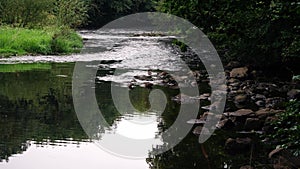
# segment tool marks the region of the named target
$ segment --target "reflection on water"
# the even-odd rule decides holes
[[[0,168],[11,169],[50,169],[58,168],[59,169],[84,169],[82,168],[94,169],[105,168],[103,169],[126,168],[138,169],[145,168],[149,168],[145,160],[129,160],[122,158],[117,157],[106,152],[100,149],[95,144],[88,142],[71,142],[63,141],[65,142],[60,144],[54,145],[43,145],[31,143],[31,146],[22,154],[15,155],[11,157],[8,163],[0,163]]]
[[[102,39],[90,42],[95,46],[90,45],[91,54],[85,55],[59,57],[55,56],[33,57],[29,56],[15,59],[1,60],[1,63],[15,63],[0,66],[0,168],[7,169],[27,168],[31,169],[40,168],[51,169],[55,168],[64,169],[100,168],[109,169],[121,168],[142,169],[150,168],[157,169],[233,168],[237,168],[251,163],[257,166],[268,163],[266,159],[261,157],[268,157],[259,143],[252,144],[252,150],[233,156],[228,155],[224,150],[224,144],[227,138],[231,137],[235,138],[243,135],[231,132],[217,131],[215,135],[202,145],[198,143],[197,137],[191,133],[172,149],[160,155],[147,155],[152,152],[159,151],[161,147],[169,144],[160,134],[171,126],[176,119],[180,108],[178,103],[170,100],[180,92],[176,89],[171,89],[155,85],[153,89],[161,89],[165,94],[168,101],[164,113],[160,115],[154,112],[150,113],[139,113],[148,110],[150,106],[148,98],[151,89],[137,87],[130,91],[132,105],[141,112],[127,112],[127,114],[120,114],[112,102],[111,89],[111,81],[118,86],[124,86],[116,83],[128,82],[134,75],[147,73],[146,69],[155,69],[159,66],[173,70],[179,69],[172,60],[175,55],[156,41],[143,41],[137,38],[135,42],[125,41],[125,47],[117,47],[115,51],[106,52],[109,49],[101,49],[104,54],[100,55],[100,59],[107,60],[94,68],[98,68],[97,77],[95,77],[97,102],[100,110],[109,126],[96,129],[103,142],[113,140],[117,134],[137,139],[151,138],[157,142],[141,150],[148,157],[142,160],[133,160],[117,157],[100,148],[91,141],[81,127],[74,110],[72,96],[72,74],[75,63],[61,63],[70,60],[88,60],[99,59],[99,55],[93,54],[95,48],[104,43],[114,43],[100,36]],[[144,54],[157,54],[157,59],[153,61],[149,59],[145,62],[140,61],[137,53],[131,54],[131,50],[137,50]],[[127,74],[121,74],[117,77],[112,77],[116,68],[121,69],[126,69]],[[118,50],[124,50],[132,57],[128,58]],[[200,88],[200,94],[210,90],[206,88]],[[98,37],[92,33],[83,32],[87,36]],[[16,60],[23,60],[25,64],[16,64]],[[206,106],[210,102],[201,102],[201,106]],[[146,65],[144,69],[138,69],[141,64]],[[48,63],[30,63],[34,61],[46,62]],[[127,34],[119,33],[118,36],[128,36]],[[208,84],[198,84],[202,87]],[[147,65],[154,65],[154,67],[147,67]],[[57,60],[58,63],[49,63]],[[204,109],[198,112],[203,113]],[[113,62],[109,60],[119,60]],[[255,135],[251,136],[255,140]]]

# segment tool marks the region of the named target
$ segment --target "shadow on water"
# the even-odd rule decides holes
[[[65,63],[63,62],[88,61],[97,59],[101,60],[95,80],[96,84],[96,95],[99,108],[111,128],[118,128],[124,116],[120,114],[114,105],[111,94],[111,84],[116,85],[131,81],[134,75],[145,74],[149,70],[165,70],[172,71],[181,70],[177,63],[176,54],[172,53],[168,47],[153,37],[145,40],[138,37],[133,37],[123,33],[109,34],[100,35],[95,32],[81,32],[85,38],[95,38],[88,45],[90,53],[86,55],[78,55],[55,57],[57,56],[27,56],[0,61],[13,64],[0,64],[0,161],[10,163],[16,154],[21,154],[29,150],[30,146],[37,145],[50,145],[55,146],[71,144],[78,144],[78,146],[91,141],[80,125],[73,107],[72,92],[72,75],[75,63]],[[255,134],[239,134],[232,130],[219,130],[206,142],[200,146],[197,137],[192,132],[179,144],[165,153],[157,155],[151,155],[143,161],[152,169],[183,169],[216,168],[239,168],[245,165],[251,165],[257,168],[269,168],[265,145],[256,141],[259,136]],[[158,122],[156,129],[159,135],[173,124],[177,117],[180,108],[180,104],[170,99],[179,94],[179,90],[161,86],[154,85],[152,89],[161,89],[165,94],[168,100],[166,108],[161,116],[156,117]],[[142,112],[149,109],[150,105],[148,98],[151,89],[137,87],[129,91],[132,104],[137,110]],[[238,153],[230,155],[225,149],[225,143],[228,137],[234,138],[239,137],[250,137],[254,140],[251,146]],[[122,41],[112,49],[98,48],[109,43],[115,43],[110,39],[127,39],[128,37],[133,39],[126,41]],[[200,94],[211,92],[207,81],[199,84]],[[118,76],[113,76],[115,69],[127,72]],[[159,151],[160,147],[149,148],[149,152]],[[201,101],[201,106],[210,105],[209,101]],[[99,134],[104,135],[108,129],[102,129]],[[165,139],[160,138],[164,145],[169,144]],[[227,108],[234,110],[235,108],[230,107],[231,103],[227,102]],[[198,61],[192,69],[199,69]],[[203,114],[206,110],[201,109],[199,115]],[[17,64],[20,59],[25,64]],[[33,63],[35,62],[48,62],[46,63]],[[127,83],[121,87],[127,87]],[[37,154],[41,156],[46,154]]]
[[[80,125],[73,107],[71,85],[71,80],[74,63],[54,64],[34,64],[25,66],[15,65],[8,66],[0,72],[0,127],[0,159],[8,161],[13,154],[20,154],[28,149],[32,142],[42,145],[44,144],[57,145],[62,142],[68,144],[70,140],[80,145],[80,142],[90,141]],[[171,150],[159,155],[153,156],[150,155],[146,160],[151,168],[169,169],[196,168],[238,168],[241,166],[256,163],[256,166],[267,163],[265,159],[266,155],[259,143],[253,144],[253,147],[240,154],[230,155],[225,151],[224,146],[227,137],[237,137],[238,134],[228,131],[219,131],[201,146],[197,141],[197,137],[191,133],[178,145]],[[96,88],[99,107],[108,123],[112,126],[122,118],[114,106],[112,102],[110,91],[111,82],[99,81]],[[144,88],[139,88],[130,91],[131,100],[136,108],[141,111],[147,110],[149,106],[148,96],[151,90]],[[180,106],[177,102],[169,101],[166,109],[161,118],[162,120],[158,127],[159,131],[163,131],[175,121]],[[168,100],[177,95],[180,91],[157,86],[156,88],[162,89],[166,93]],[[110,70],[99,70],[97,75],[103,75],[108,74]],[[258,136],[253,135],[253,140]],[[154,149],[150,151],[156,151],[156,147]],[[204,113],[201,109],[200,113]]]

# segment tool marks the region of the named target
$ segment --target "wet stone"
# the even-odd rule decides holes
[[[247,118],[245,124],[244,128],[246,129],[244,130],[257,130],[261,129],[262,125],[261,127],[262,124],[259,118]]]
[[[240,109],[236,111],[229,114],[229,116],[237,117],[246,116],[254,115],[254,112],[250,109]]]
[[[245,151],[249,151],[252,143],[252,139],[247,137],[245,138],[235,138],[237,139],[229,138],[227,139],[225,145],[225,149],[228,153],[233,155],[236,154],[244,153]]]
[[[242,67],[240,68],[234,68],[230,73],[230,77],[233,78],[244,78],[248,76],[247,71],[248,73],[248,68],[246,67]]]

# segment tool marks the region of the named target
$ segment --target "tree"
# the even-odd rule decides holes
[[[246,1],[212,0],[208,1],[200,0],[189,0],[185,1],[175,0],[160,0],[158,4],[157,10],[163,12],[170,13],[187,19],[202,29],[210,38],[216,47],[223,60],[227,61],[232,60],[238,60],[244,63],[248,63],[261,66],[265,66],[269,64],[282,64],[292,60],[299,59],[299,53],[300,43],[299,39],[300,26],[298,21],[300,20],[300,4],[293,0],[286,1],[280,0],[270,0],[266,1],[252,0]]]

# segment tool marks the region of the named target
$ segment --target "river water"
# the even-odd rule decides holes
[[[238,168],[249,163],[250,154],[252,160],[261,163],[266,162],[259,157],[264,156],[259,149],[234,156],[227,155],[224,149],[224,143],[229,136],[236,136],[236,133],[219,131],[203,144],[210,159],[205,157],[196,136],[190,133],[179,144],[169,151],[158,155],[150,155],[157,147],[165,143],[161,135],[162,131],[173,124],[181,105],[170,98],[179,94],[180,90],[157,85],[152,89],[159,89],[164,92],[167,100],[167,105],[163,114],[147,111],[151,107],[148,99],[151,89],[138,86],[130,91],[131,102],[138,111],[120,114],[114,105],[111,93],[111,85],[127,88],[136,75],[148,75],[149,70],[154,71],[162,70],[173,72],[182,70],[180,55],[173,51],[168,42],[173,37],[158,36],[154,37],[148,36],[143,36],[142,32],[135,30],[104,30],[100,31],[79,31],[85,41],[85,46],[82,53],[65,56],[29,56],[15,57],[0,60],[0,169],[51,169],[55,168],[62,169],[102,168],[107,169],[125,168],[138,169],[154,168],[167,169],[220,168]],[[146,145],[142,150],[145,158],[134,159],[117,156],[99,147],[94,140],[89,138],[81,126],[74,109],[72,94],[72,80],[75,63],[80,61],[98,70],[95,79],[95,91],[99,108],[109,125],[100,132],[101,138],[99,143],[118,134],[135,139],[153,139],[153,144]],[[209,87],[207,83],[199,84],[201,93],[210,92]],[[141,125],[135,121],[146,121],[148,125]],[[209,105],[209,101],[201,102],[201,106]],[[153,84],[159,84],[159,81],[154,81]],[[122,73],[113,74],[117,70]],[[205,111],[201,109],[199,115]],[[134,147],[130,148],[134,151]]]

